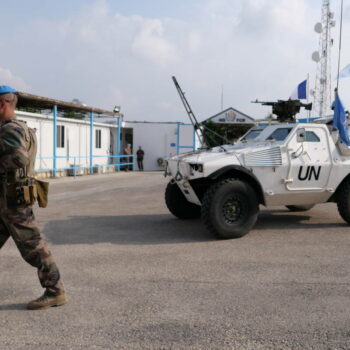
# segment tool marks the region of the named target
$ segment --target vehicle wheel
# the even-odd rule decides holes
[[[249,184],[237,179],[229,178],[220,181],[214,184],[208,189],[203,198],[201,214],[203,222],[208,229],[218,237],[224,239],[241,237],[248,233],[256,222],[259,210],[259,206],[256,194]]]
[[[286,207],[292,212],[300,212],[307,211],[314,207],[315,205],[313,204],[311,205],[287,205]]]
[[[180,219],[190,219],[199,218],[201,214],[201,206],[188,202],[187,200],[176,183],[169,182],[166,188],[165,195],[165,201],[167,206],[169,210],[172,214]]]
[[[350,224],[350,180],[347,180],[342,184],[337,196],[337,205],[339,213],[344,220],[348,223]]]

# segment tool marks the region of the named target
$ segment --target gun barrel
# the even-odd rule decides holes
[[[251,103],[259,103],[259,104],[272,106],[276,104],[278,102],[273,102],[261,101],[255,100],[257,101],[251,101]]]

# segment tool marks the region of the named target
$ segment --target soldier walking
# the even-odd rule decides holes
[[[37,143],[35,134],[31,132],[25,123],[16,120],[15,111],[17,100],[16,90],[8,86],[0,86],[0,250],[8,238],[12,237],[24,260],[37,269],[40,282],[45,291],[41,297],[30,302],[26,307],[31,310],[48,308],[52,306],[59,306],[65,304],[67,300],[60,274],[45,240],[41,236],[40,231],[36,223],[31,203],[18,197],[23,193],[29,193],[25,190],[33,187],[27,186],[31,183],[35,160]]]

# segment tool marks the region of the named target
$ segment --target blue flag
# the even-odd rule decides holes
[[[345,110],[343,105],[339,97],[338,93],[336,93],[336,97],[334,103],[334,108],[333,127],[334,129],[339,131],[340,138],[342,142],[348,146],[350,146],[350,140],[348,128],[348,122]]]
[[[307,80],[305,80],[299,84],[293,92],[290,97],[290,98],[294,100],[299,99],[307,99]]]
[[[341,78],[345,78],[350,77],[350,64],[349,64],[341,70],[339,74],[339,79]]]

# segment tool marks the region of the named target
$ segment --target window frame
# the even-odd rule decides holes
[[[57,125],[56,128],[56,147],[59,148],[65,148],[65,125]]]
[[[102,130],[100,129],[95,129],[95,148],[97,149],[101,149],[102,147]]]

